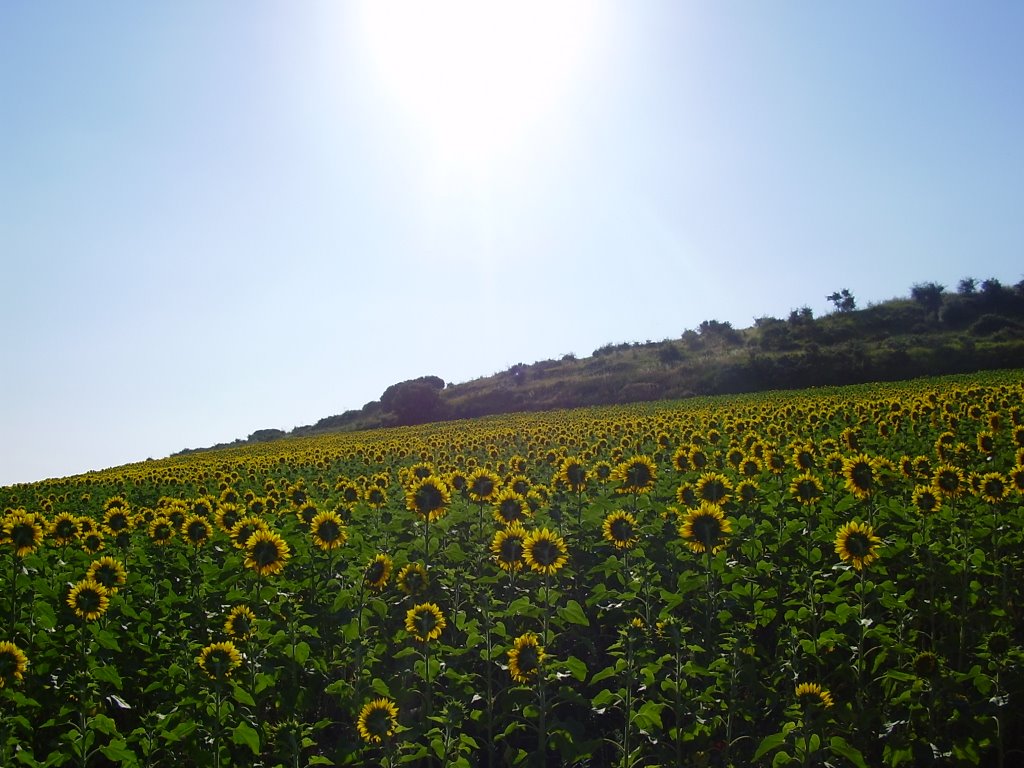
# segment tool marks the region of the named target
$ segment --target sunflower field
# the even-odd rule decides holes
[[[994,372],[943,379],[522,415],[247,445],[0,490],[0,766],[271,766],[360,765],[817,766],[1021,765],[1024,759],[1024,386],[1019,372]]]

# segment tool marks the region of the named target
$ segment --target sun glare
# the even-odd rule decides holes
[[[597,3],[581,0],[494,2],[483,0],[375,1],[361,5],[361,32],[374,69],[414,131],[427,140],[442,162],[473,170],[489,164],[537,129],[580,74],[595,40],[598,23]]]

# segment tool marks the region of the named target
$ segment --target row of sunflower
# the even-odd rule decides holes
[[[1003,759],[1021,746],[1021,602],[1024,430],[1020,377],[988,374],[971,378],[546,414],[292,441],[200,454],[58,481],[1,489],[6,640],[0,641],[2,764],[157,765],[432,763],[494,764],[915,764],[930,756],[966,764]]]

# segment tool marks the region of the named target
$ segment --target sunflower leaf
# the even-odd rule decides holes
[[[561,618],[570,623],[583,626],[589,626],[590,624],[580,604],[575,600],[569,600],[566,605],[558,610],[558,614]]]
[[[248,746],[252,753],[256,755],[260,754],[260,742],[259,733],[244,721],[239,723],[233,730],[232,735],[232,739],[234,743],[242,746]]]

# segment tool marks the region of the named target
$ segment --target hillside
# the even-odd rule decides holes
[[[788,318],[759,317],[750,328],[740,329],[711,319],[673,339],[604,345],[585,358],[569,354],[560,359],[515,365],[507,370],[463,383],[447,384],[435,374],[392,385],[374,402],[290,431],[262,429],[232,443],[261,442],[285,437],[477,417],[485,415],[724,394],[896,380],[991,369],[1024,367],[1024,282],[1009,288],[992,279],[978,285],[965,279],[955,294],[934,283],[915,284],[910,295],[857,309],[848,291],[831,296],[837,311],[816,318],[807,307],[792,311]]]

